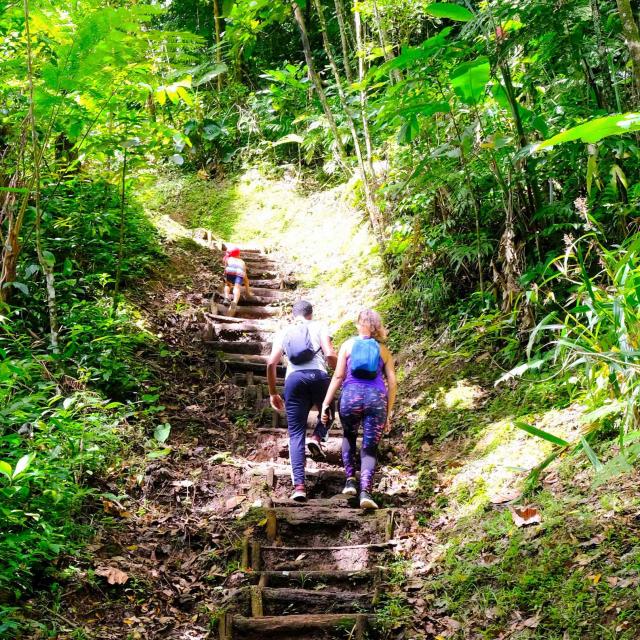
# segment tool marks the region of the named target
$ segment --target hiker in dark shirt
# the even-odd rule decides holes
[[[331,367],[335,366],[337,359],[327,328],[322,324],[313,320],[313,307],[308,301],[300,300],[294,304],[292,312],[293,318],[292,324],[275,338],[267,365],[267,375],[271,406],[278,411],[286,410],[289,438],[289,446],[294,490],[291,497],[294,501],[306,502],[305,479],[305,442],[314,457],[324,457],[321,443],[326,436],[330,423],[323,424],[318,414],[318,421],[312,436],[306,440],[308,414],[314,405],[319,409],[327,391],[330,380],[327,371],[327,364]],[[287,365],[284,390],[284,400],[276,391],[276,368],[284,353],[287,357]]]
[[[358,316],[357,324],[358,336],[347,340],[340,349],[336,368],[321,410],[322,421],[329,422],[325,413],[331,405],[338,389],[342,388],[339,411],[344,433],[342,455],[346,476],[346,484],[342,493],[346,495],[359,495],[360,506],[364,509],[378,509],[371,493],[377,460],[377,447],[383,433],[389,433],[391,426],[390,417],[395,402],[397,385],[393,357],[384,343],[387,335],[379,314],[372,309],[364,309]],[[358,487],[355,465],[356,445],[360,424],[363,431],[361,454],[360,483]]]

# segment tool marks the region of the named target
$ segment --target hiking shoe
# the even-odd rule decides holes
[[[345,486],[343,490],[342,489],[342,494],[349,496],[353,496],[357,495],[358,491],[358,484],[355,478],[347,478]]]
[[[363,490],[360,494],[360,507],[363,509],[378,509],[378,506],[369,493]]]
[[[320,442],[314,438],[307,438],[306,443],[307,446],[312,458],[322,460],[326,459],[326,455],[324,451]]]
[[[292,494],[291,495],[291,500],[298,502],[306,502],[307,498],[306,491],[304,485],[296,485]]]
[[[228,314],[228,315],[232,317],[235,316],[238,304],[234,301],[232,301],[229,307]]]

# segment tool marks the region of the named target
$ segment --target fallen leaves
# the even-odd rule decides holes
[[[115,567],[107,566],[101,566],[95,569],[95,574],[102,577],[105,577],[109,585],[124,585],[129,579],[128,574]]]
[[[246,500],[246,496],[238,495],[240,496],[234,496],[226,500],[225,504],[226,510],[231,510],[235,508],[245,500]]]
[[[540,523],[542,519],[538,509],[530,506],[524,507],[514,507],[516,506],[510,508],[514,524],[518,527],[522,527]]]

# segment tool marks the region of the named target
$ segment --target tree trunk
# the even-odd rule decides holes
[[[367,162],[373,179],[375,175],[372,159],[372,143],[368,124],[367,109],[367,98],[366,91],[362,85],[365,75],[364,56],[361,15],[356,4],[354,7],[354,16],[358,63],[358,80],[361,85],[360,92],[360,102],[363,131],[367,153]]]
[[[42,159],[42,147],[38,145],[34,106],[34,93],[31,38],[29,19],[29,0],[23,0],[23,6],[27,52],[27,64],[29,95],[29,113],[28,117],[31,133],[34,170],[33,182],[36,214],[35,218],[36,244],[36,249],[39,263],[45,275],[47,304],[49,313],[50,329],[50,344],[53,352],[58,353],[58,342],[59,326],[58,322],[54,272],[52,263],[43,250],[41,225],[42,219],[42,212],[40,200],[40,167]]]
[[[602,30],[602,22],[599,4],[599,0],[591,0],[591,4],[595,35],[598,50],[599,64],[603,85],[604,100],[607,110],[611,111],[614,109],[615,99],[612,81],[610,73],[606,43],[603,37]]]
[[[632,65],[634,84],[636,95],[633,103],[637,104],[640,93],[640,35],[637,23],[634,18],[630,0],[616,0],[622,26],[622,32],[628,46]]]
[[[215,34],[216,50],[216,62],[218,65],[222,65],[221,42],[220,15],[218,0],[213,0]],[[217,80],[217,86],[219,92],[222,88],[222,75],[218,73]]]
[[[347,80],[349,84],[353,84],[353,75],[349,55],[348,39],[346,25],[344,18],[344,8],[341,0],[335,0],[336,15],[339,27],[343,59],[343,64]]]
[[[313,84],[323,109],[335,138],[339,156],[342,163],[346,170],[349,171],[347,167],[347,155],[334,117],[332,113],[325,93],[318,75],[315,69],[310,45],[306,28],[304,17],[300,8],[296,1],[292,0],[292,6],[295,19],[299,29],[305,58],[307,65],[310,78]]]

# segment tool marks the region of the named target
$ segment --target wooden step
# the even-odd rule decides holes
[[[260,288],[277,289],[285,290],[286,289],[295,289],[297,286],[297,281],[290,279],[286,279],[282,277],[277,277],[266,279],[259,279],[254,275],[252,279],[250,274],[250,283],[252,287]]]
[[[346,523],[370,523],[387,518],[387,509],[365,510],[358,508],[350,508],[346,506],[315,506],[312,501],[308,501],[302,510],[296,506],[278,507],[273,508],[278,521],[292,525],[310,525],[314,527],[318,527],[326,525],[335,526]]]
[[[365,640],[367,627],[374,622],[374,617],[360,613],[342,613],[338,614],[304,614],[284,616],[267,616],[256,618],[249,618],[241,616],[233,616],[229,625],[232,632],[225,638],[242,639],[251,639],[258,638],[262,639],[279,638],[305,638],[307,633],[320,631],[327,632],[335,632],[341,634],[329,636],[335,638],[346,638],[350,637],[354,640]]]
[[[223,364],[231,371],[253,372],[266,374],[266,367],[267,357],[262,355],[239,355],[225,354],[222,359]],[[278,377],[284,378],[286,367],[282,364],[277,366],[276,373]]]
[[[330,613],[358,611],[368,611],[372,609],[375,596],[374,592],[340,591],[327,589],[319,590],[300,588],[285,588],[262,587],[259,594],[262,600],[264,615],[287,615],[305,613]]]
[[[254,375],[252,380],[250,382],[246,374],[239,373],[234,375],[234,384],[241,386],[245,386],[248,384],[259,384],[263,386],[263,392],[265,393],[265,397],[268,397],[268,384],[266,376],[258,375]],[[284,386],[284,378],[278,378],[276,382],[277,386]]]
[[[354,584],[369,584],[375,581],[382,572],[380,569],[367,569],[358,571],[260,571],[251,573],[251,578],[256,582],[260,582],[270,586],[281,586],[302,585],[306,586],[325,585],[334,585],[347,583]]]
[[[216,350],[226,353],[244,355],[268,355],[271,351],[271,346],[269,342],[255,341],[249,341],[245,342],[235,341],[220,341],[212,343]]]
[[[278,307],[268,306],[238,306],[234,318],[241,319],[265,319],[275,317],[281,315],[283,310]],[[217,315],[228,316],[228,308],[224,305],[218,302],[215,306],[217,310]]]
[[[380,556],[392,548],[391,544],[383,543],[375,544],[340,545],[330,546],[301,546],[295,547],[261,546],[260,551],[260,566],[253,570],[278,571],[358,571],[374,569],[380,562]]]
[[[281,306],[286,303],[286,299],[280,297],[270,296],[262,296],[255,294],[251,296],[246,296],[243,289],[239,302],[239,306],[259,306],[276,305]],[[216,291],[209,299],[213,297],[216,302],[224,305],[225,309],[227,309],[229,305],[225,303],[225,299],[223,294]]]

